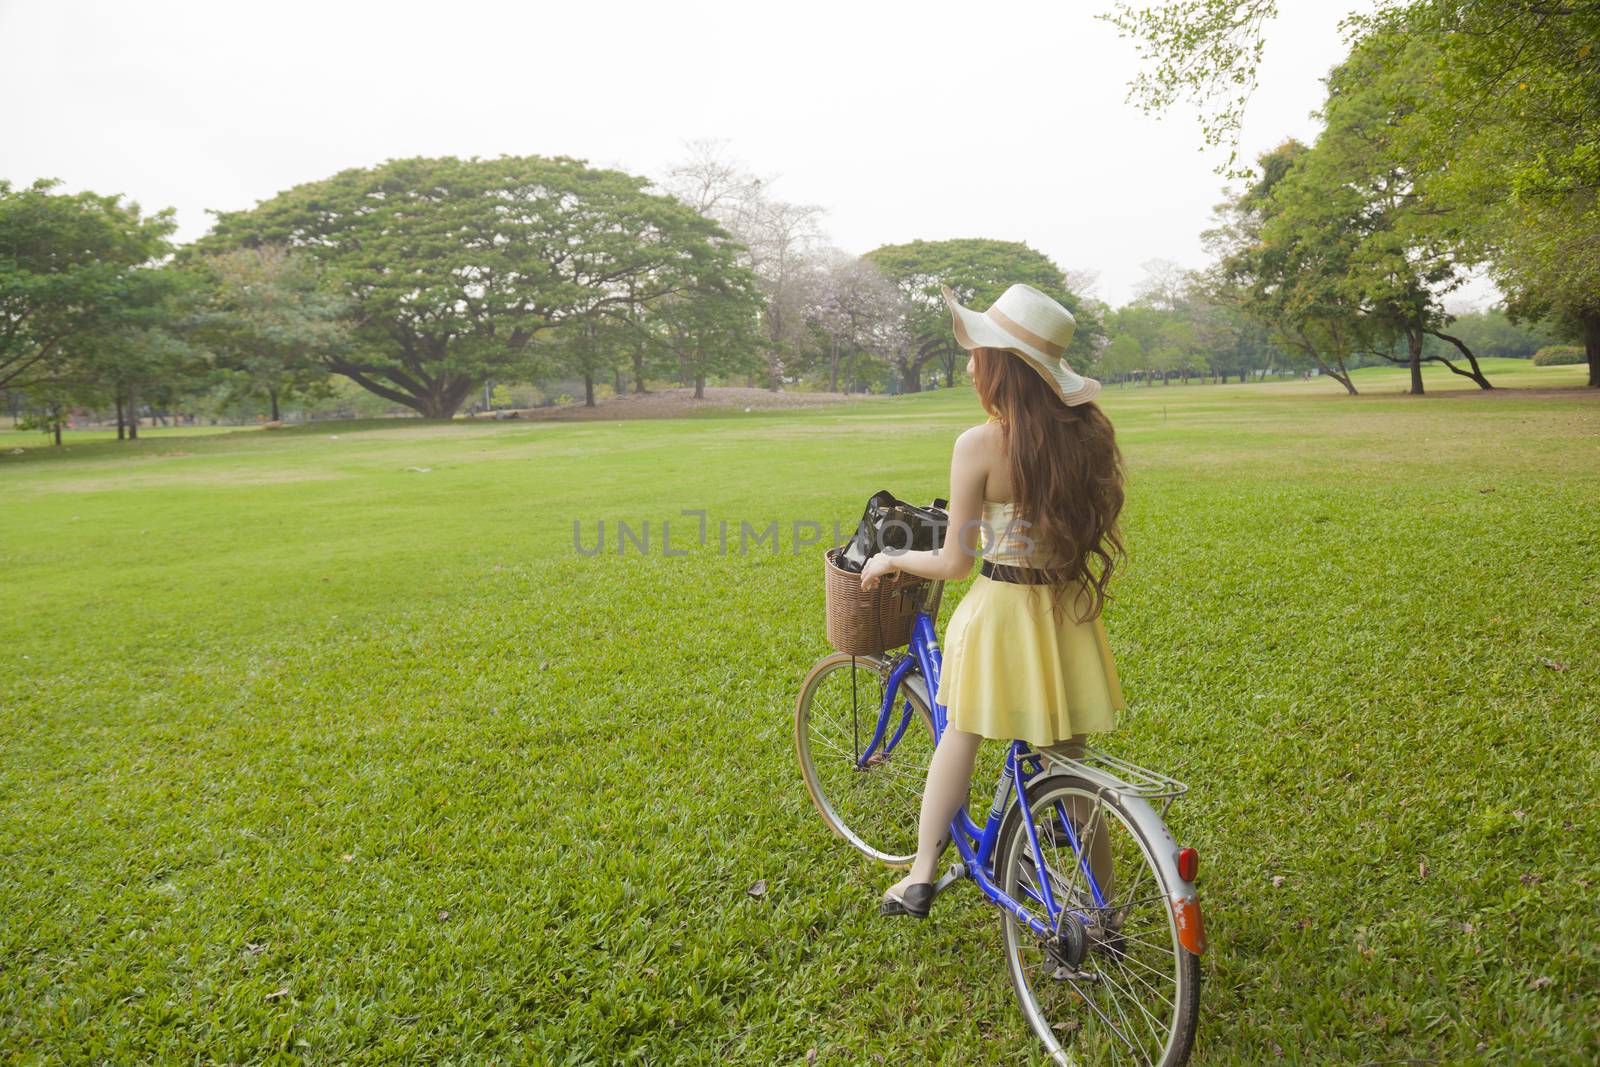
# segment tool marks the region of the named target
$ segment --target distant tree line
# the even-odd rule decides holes
[[[487,392],[491,406],[524,393],[508,384],[579,380],[588,405],[602,388],[645,392],[651,382],[676,382],[702,397],[708,380],[853,391],[919,391],[931,374],[952,385],[961,365],[938,288],[950,284],[967,300],[987,304],[1015,280],[1036,284],[1079,313],[1081,330],[1069,358],[1087,370],[1105,337],[1096,307],[1076,296],[1061,269],[1025,244],[977,239],[897,245],[856,257],[827,245],[818,222],[821,210],[772,198],[767,184],[726,159],[719,144],[700,141],[661,183],[565,158],[407,159],[347,171],[288,190],[248,210],[216,213],[211,231],[189,245],[174,246],[172,210],[149,215],[118,197],[62,193],[51,180],[20,189],[0,182],[0,392],[21,421],[57,434],[72,411],[114,413],[119,437],[135,438],[143,420],[250,413],[277,421],[290,401],[303,408],[348,399],[351,384],[384,405],[446,420]]]

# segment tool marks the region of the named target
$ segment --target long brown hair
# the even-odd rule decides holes
[[[1117,521],[1124,502],[1123,461],[1110,421],[1093,401],[1069,406],[1019,355],[1002,349],[973,348],[974,380],[983,408],[1000,423],[1014,491],[1016,517],[1029,524],[1022,529],[1035,545],[1034,551],[1063,562],[1052,574],[1052,612],[1059,623],[1066,590],[1076,588],[1080,605],[1087,596],[1089,609],[1078,614],[1080,623],[1097,618],[1109,596],[1105,590],[1118,562],[1126,556]]]

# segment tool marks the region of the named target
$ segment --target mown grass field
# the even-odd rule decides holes
[[[925,925],[877,918],[877,896],[894,875],[846,852],[812,811],[791,752],[792,697],[823,641],[820,546],[793,553],[792,522],[851,525],[876,488],[923,500],[945,493],[952,437],[982,416],[969,389],[825,409],[638,422],[442,425],[390,422],[45,447],[39,435],[0,434],[0,1060],[18,1062],[800,1063],[1027,1063],[1037,1055],[1001,968],[998,919],[970,889],[942,899]],[[1198,848],[1210,943],[1196,1064],[1317,1063],[1592,1064],[1600,1052],[1600,733],[1600,395],[1582,389],[1401,397],[1402,371],[1361,372],[1367,395],[1348,400],[1331,382],[1106,390],[1129,464],[1128,566],[1107,621],[1131,707],[1106,746],[1192,783],[1172,820],[1181,840]],[[716,526],[780,524],[778,552],[719,553]],[[1522,367],[1497,376],[1504,385],[1573,386],[1583,369]],[[650,553],[614,554],[616,520],[650,528]],[[574,522],[588,548],[603,518],[608,552],[575,554]],[[709,545],[695,544],[691,508],[707,509]],[[661,522],[670,518],[679,558],[661,554]]]

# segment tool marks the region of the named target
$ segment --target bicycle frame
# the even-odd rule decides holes
[[[1046,876],[1038,878],[1038,894],[1028,889],[1025,895],[1044,910],[1042,919],[1001,889],[994,879],[994,854],[1009,797],[1014,789],[1037,871],[1046,870],[1031,809],[1027,799],[1027,783],[1044,773],[1044,759],[1025,742],[1013,740],[997,785],[991,807],[983,826],[976,824],[963,804],[951,822],[951,837],[963,861],[959,869],[940,881],[939,890],[960,877],[971,877],[990,901],[1010,913],[1042,939],[1053,939],[1063,907]],[[884,741],[895,702],[908,675],[916,670],[927,683],[936,744],[947,727],[947,709],[935,700],[943,661],[932,618],[923,604],[915,613],[908,651],[894,661],[885,684],[882,704],[872,738],[857,760],[861,767],[876,757]],[[1097,908],[1106,906],[1105,898],[1089,867],[1088,856],[1064,810],[1058,813]],[[892,751],[908,728],[914,710],[906,697],[898,724],[883,751]]]

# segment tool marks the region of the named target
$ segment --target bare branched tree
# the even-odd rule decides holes
[[[888,360],[902,353],[911,343],[904,300],[898,288],[869,260],[830,247],[817,256],[817,283],[807,317],[829,340],[829,389],[838,392],[842,362],[845,368],[846,392],[853,381],[858,358],[864,357]]]
[[[763,322],[767,343],[767,387],[775,391],[782,387],[786,361],[798,346],[813,276],[811,257],[825,243],[820,224],[823,213],[821,206],[780,201],[767,195],[772,180],[754,176],[728,154],[725,141],[703,140],[686,144],[687,159],[670,170],[665,185],[674,195],[724,226],[743,247],[741,262],[757,275],[765,302]]]

